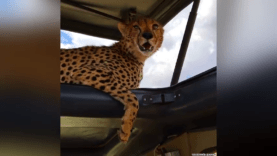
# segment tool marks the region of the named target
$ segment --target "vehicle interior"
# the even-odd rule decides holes
[[[180,74],[186,54],[196,17],[200,0],[147,0],[131,1],[123,0],[119,1],[109,0],[61,0],[61,29],[98,37],[115,40],[119,40],[121,35],[117,28],[117,23],[121,21],[128,21],[130,14],[137,16],[146,16],[154,19],[165,25],[181,11],[192,3],[192,8],[189,17],[182,42],[171,82],[171,86],[163,88],[139,88],[131,91],[136,94],[139,101],[139,111],[129,140],[127,144],[122,144],[118,138],[117,131],[121,125],[121,118],[124,114],[123,105],[119,102],[115,100],[108,94],[88,86],[68,84],[61,84],[61,156],[143,156],[163,155],[170,153],[182,156],[190,156],[194,153],[216,153],[216,71],[216,67],[212,68],[186,80],[179,82]]]

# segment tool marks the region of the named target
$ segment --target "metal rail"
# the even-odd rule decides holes
[[[182,69],[183,63],[184,62],[187,51],[187,50],[191,36],[193,29],[197,14],[197,11],[199,6],[200,0],[194,0],[193,6],[190,13],[186,28],[183,38],[179,53],[176,63],[175,68],[172,79],[171,83],[171,87],[172,86],[178,83],[179,77],[180,77],[180,73]]]

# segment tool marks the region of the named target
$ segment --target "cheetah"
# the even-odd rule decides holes
[[[104,46],[100,47],[92,46],[88,46],[70,49],[60,49],[60,83],[78,84],[92,87],[110,94],[113,98],[121,102],[124,106],[125,113],[122,119],[121,129],[118,132],[120,142],[127,143],[139,108],[139,102],[135,95],[129,90],[138,88],[139,84],[142,79],[143,75],[142,73],[145,60],[155,53],[160,48],[163,41],[163,36],[164,30],[162,25],[158,22],[150,18],[142,17],[128,23],[118,22],[118,28],[122,36],[120,41],[110,46]]]

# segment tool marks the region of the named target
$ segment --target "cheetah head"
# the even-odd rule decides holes
[[[164,30],[162,25],[158,22],[152,19],[148,18],[140,18],[135,21],[133,21],[129,24],[121,23],[118,24],[118,28],[121,33],[126,45],[125,45],[127,49],[134,52],[135,53],[139,53],[146,57],[150,56],[154,53],[160,48],[163,41],[163,36]]]

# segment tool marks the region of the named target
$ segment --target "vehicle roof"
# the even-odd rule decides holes
[[[125,20],[129,10],[132,8],[135,8],[138,16],[146,16],[156,20],[164,25],[177,15],[180,11],[189,5],[194,0],[138,0],[134,1],[124,0],[117,1],[113,0],[73,0],[61,0],[61,29],[93,36],[110,39],[117,40],[121,39],[121,35],[117,28],[117,24],[119,21],[84,9],[84,7],[98,11],[109,15],[122,20]]]

